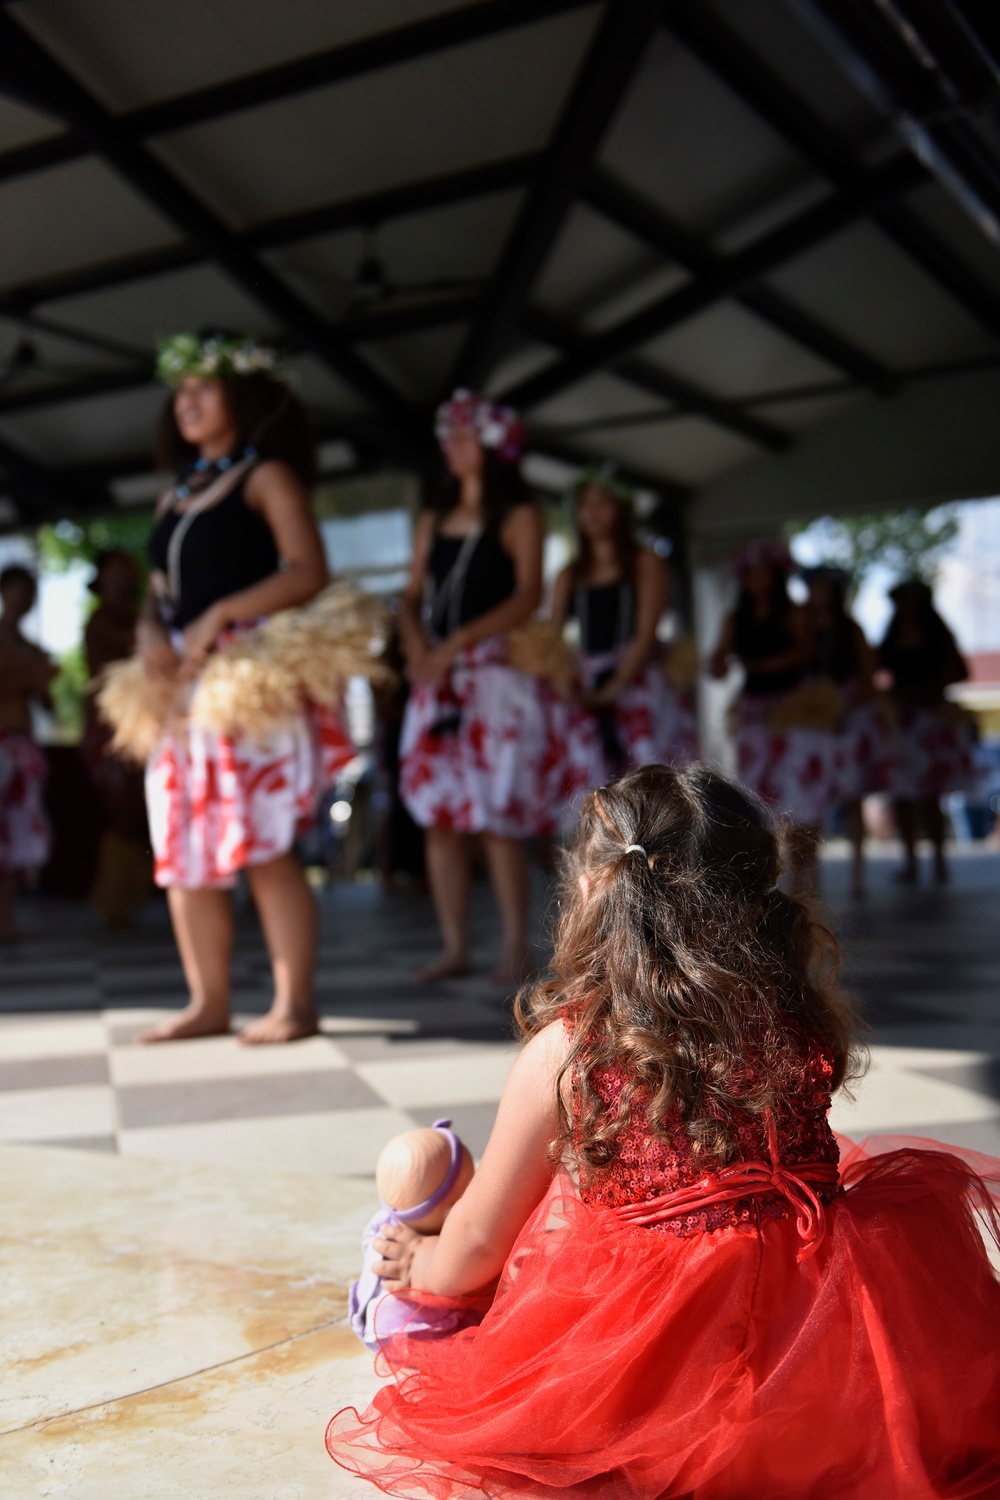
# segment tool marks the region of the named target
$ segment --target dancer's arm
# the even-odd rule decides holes
[[[560,632],[564,629],[569,618],[574,586],[574,569],[569,566],[560,571],[554,584],[549,617],[551,622]]]
[[[548,1188],[554,1170],[547,1151],[558,1130],[557,1080],[570,1048],[569,1038],[561,1022],[553,1023],[533,1038],[518,1055],[505,1086],[495,1124],[480,1165],[469,1187],[452,1209],[438,1237],[420,1237],[403,1225],[389,1225],[375,1244],[383,1257],[376,1270],[389,1290],[402,1290],[409,1286],[440,1296],[459,1296],[476,1291],[494,1280],[502,1269],[520,1231]]]
[[[511,596],[494,608],[459,627],[424,656],[417,675],[428,681],[434,681],[446,674],[461,651],[479,641],[508,632],[531,618],[540,603],[542,580],[542,522],[536,506],[528,503],[516,506],[501,529],[501,542],[514,565],[515,589]]]
[[[282,567],[256,584],[217,601],[185,630],[185,658],[193,665],[201,665],[225,626],[255,619],[309,602],[323,587],[328,578],[323,546],[304,486],[289,464],[273,460],[261,463],[248,475],[245,494],[248,506],[262,516],[271,531]]]
[[[669,603],[670,577],[666,564],[651,551],[641,550],[636,557],[635,575],[636,616],[634,634],[628,643],[612,676],[600,690],[589,697],[588,702],[611,705],[648,661],[654,649],[659,622]]]

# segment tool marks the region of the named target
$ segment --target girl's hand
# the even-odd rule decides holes
[[[446,677],[459,651],[453,636],[446,641],[428,650],[421,660],[417,669],[413,674],[417,681],[433,684]]]
[[[436,1237],[422,1236],[405,1224],[392,1222],[383,1227],[382,1235],[374,1240],[374,1247],[381,1258],[375,1261],[373,1269],[388,1291],[399,1292],[412,1286],[412,1269],[414,1256],[419,1246],[431,1244]]]
[[[215,645],[220,635],[228,622],[220,604],[214,604],[184,630],[184,653],[185,675],[192,675],[201,669]]]
[[[174,650],[166,633],[159,627],[143,621],[139,625],[137,632],[137,643],[138,653],[145,671],[150,677],[167,676],[175,676],[180,666],[180,658]]]

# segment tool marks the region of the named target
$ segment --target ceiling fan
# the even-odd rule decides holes
[[[370,227],[365,230],[365,246],[355,270],[347,285],[348,302],[347,316],[351,318],[404,299],[440,294],[467,292],[481,288],[484,283],[484,278],[451,276],[410,280],[397,280],[391,276],[377,247],[377,228]]]

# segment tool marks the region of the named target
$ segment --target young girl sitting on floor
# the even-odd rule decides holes
[[[394,1496],[569,1496],[600,1500],[923,1500],[1000,1495],[1000,1292],[979,1225],[996,1232],[1000,1163],[920,1141],[838,1142],[827,1123],[831,1095],[853,1072],[851,1006],[836,984],[837,948],[803,905],[780,892],[777,841],[760,803],[702,765],[684,771],[649,766],[588,797],[565,883],[552,977],[520,1001],[519,1020],[528,1041],[512,1070],[482,1165],[436,1239],[388,1225],[377,1271],[389,1288],[457,1301],[501,1277],[483,1324],[430,1344],[392,1338],[382,1351],[395,1376],[363,1416],[349,1408],[332,1419],[326,1440],[333,1458]]]

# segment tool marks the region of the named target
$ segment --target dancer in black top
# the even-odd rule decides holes
[[[667,563],[635,538],[632,491],[608,469],[585,472],[576,488],[574,508],[579,549],[575,560],[558,575],[553,593],[552,621],[560,630],[574,616],[579,628],[580,711],[571,715],[567,730],[567,806],[571,809],[582,794],[643,763],[683,764],[697,758],[697,741],[692,710],[666,678],[656,631],[670,603],[672,580]]]
[[[898,831],[903,842],[905,857],[898,879],[911,884],[918,879],[917,840],[921,827],[933,845],[935,879],[944,883],[948,874],[944,850],[945,822],[940,800],[946,793],[964,789],[971,775],[971,749],[958,709],[944,698],[945,687],[965,679],[969,673],[949,628],[934,607],[932,589],[920,579],[902,581],[889,594],[896,608],[878,654],[878,665],[891,674],[896,718],[890,787]]]
[[[460,390],[439,410],[437,428],[449,474],[434,503],[418,521],[411,576],[404,597],[399,626],[413,686],[405,714],[400,745],[402,794],[414,820],[425,829],[428,873],[444,942],[443,954],[419,976],[430,981],[466,972],[469,962],[467,920],[469,877],[467,835],[480,834],[504,925],[504,956],[493,977],[500,983],[518,982],[527,968],[528,865],[524,839],[550,830],[552,813],[550,729],[538,681],[507,664],[508,632],[529,619],[540,601],[543,524],[517,468],[522,431],[515,413]]]
[[[148,674],[195,678],[214,648],[241,628],[313,598],[326,582],[326,564],[307,493],[316,476],[308,420],[295,395],[274,375],[274,353],[245,339],[177,337],[161,347],[160,374],[173,388],[160,425],[161,464],[179,468],[179,479],[160,500],[151,545],[151,593],[140,619],[137,643]],[[147,1032],[143,1040],[156,1041],[228,1031],[233,916],[229,889],[243,869],[258,907],[272,962],[275,998],[269,1014],[244,1029],[242,1040],[257,1043],[288,1041],[316,1031],[312,986],[316,922],[314,901],[291,847],[298,827],[311,816],[317,793],[333,766],[306,712],[265,740],[216,734],[185,721],[171,723],[147,767],[147,797],[158,884],[165,886],[191,999],[181,1014]],[[343,735],[339,763],[354,752]]]

